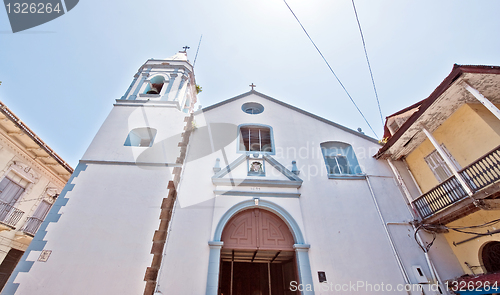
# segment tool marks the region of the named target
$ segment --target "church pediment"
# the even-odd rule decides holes
[[[246,154],[241,156],[230,164],[220,170],[212,177],[212,181],[216,188],[214,192],[218,195],[252,196],[300,197],[298,190],[302,184],[302,180],[294,173],[289,170],[271,156],[262,154]]]

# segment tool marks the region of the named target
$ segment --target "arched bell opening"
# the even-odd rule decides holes
[[[154,76],[149,82],[145,90],[145,93],[148,94],[160,94],[160,93],[165,82],[165,78],[162,76]]]
[[[247,295],[296,294],[289,289],[291,281],[299,282],[298,273],[294,244],[294,237],[288,226],[282,219],[272,212],[259,208],[251,208],[238,213],[228,220],[222,232],[221,239],[223,243],[221,250],[219,284],[219,294],[229,295],[233,294]]]

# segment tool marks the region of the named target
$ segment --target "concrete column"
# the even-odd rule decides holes
[[[123,100],[127,99],[127,98],[129,94],[136,82],[139,76],[140,75],[135,75],[133,80],[126,92],[121,98]]]
[[[223,245],[223,241],[212,241],[208,243],[210,248],[209,261],[208,269],[207,282],[206,295],[217,295],[218,293],[219,272],[220,268],[220,257],[221,249]]]
[[[422,130],[433,145],[441,156],[449,168],[460,183],[468,195],[472,197],[473,193],[461,176],[456,169],[451,160],[433,136],[425,127],[422,127]]]
[[[149,73],[151,70],[151,68],[146,68],[141,74],[141,78],[137,84],[132,95],[127,99],[131,100],[135,100],[137,97],[142,86],[149,75]]]
[[[489,110],[500,120],[500,110],[490,101],[485,97],[477,90],[464,81],[463,84],[466,90],[467,90],[480,102]]]
[[[160,99],[162,100],[173,101],[177,94],[177,92],[176,87],[177,89],[180,83],[180,78],[177,77],[179,76],[177,72],[175,72],[170,74],[169,84],[164,96]]]
[[[304,289],[300,294],[307,295],[313,295],[315,291],[306,291],[307,289],[314,290],[313,280],[311,270],[308,254],[308,251],[311,245],[305,244],[294,244],[293,248],[294,247],[296,254],[299,277],[300,282],[299,283],[303,285]],[[307,287],[310,286],[310,288]]]
[[[170,75],[169,79],[165,82],[164,86],[163,86],[160,100],[164,101],[168,101],[169,99],[169,95],[173,84],[177,76],[177,74],[170,74]]]
[[[170,82],[168,78],[168,76],[165,80],[161,90],[159,94],[161,98],[162,97],[165,95],[165,94],[167,90],[168,86],[168,85]]]

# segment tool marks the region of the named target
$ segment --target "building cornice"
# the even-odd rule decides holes
[[[2,102],[0,100],[0,112],[9,120],[17,126],[22,132],[30,137],[34,143],[35,143],[43,150],[61,166],[67,171],[71,174],[74,172],[73,168],[67,163],[56,153],[27,126]]]
[[[43,173],[51,181],[63,187],[67,181],[67,180],[50,169],[46,168],[47,164],[41,162],[36,160],[36,156],[35,158],[27,153],[15,142],[8,136],[1,132],[0,133],[0,142],[6,143],[6,145],[14,154],[13,158],[8,162],[16,161],[16,158],[34,168],[41,173]]]

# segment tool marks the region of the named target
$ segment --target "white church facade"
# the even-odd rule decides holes
[[[117,101],[45,221],[44,230],[37,233],[2,294],[192,294],[223,295],[320,294],[422,294],[417,288],[424,288],[426,294],[446,294],[446,290],[433,284],[463,274],[445,240],[435,240],[432,253],[425,254],[415,241],[411,212],[387,162],[372,157],[381,147],[377,140],[253,90],[194,112],[197,99],[196,84],[192,67],[183,51],[170,58],[147,61],[139,70],[126,94]],[[431,241],[424,233],[419,239]]]

